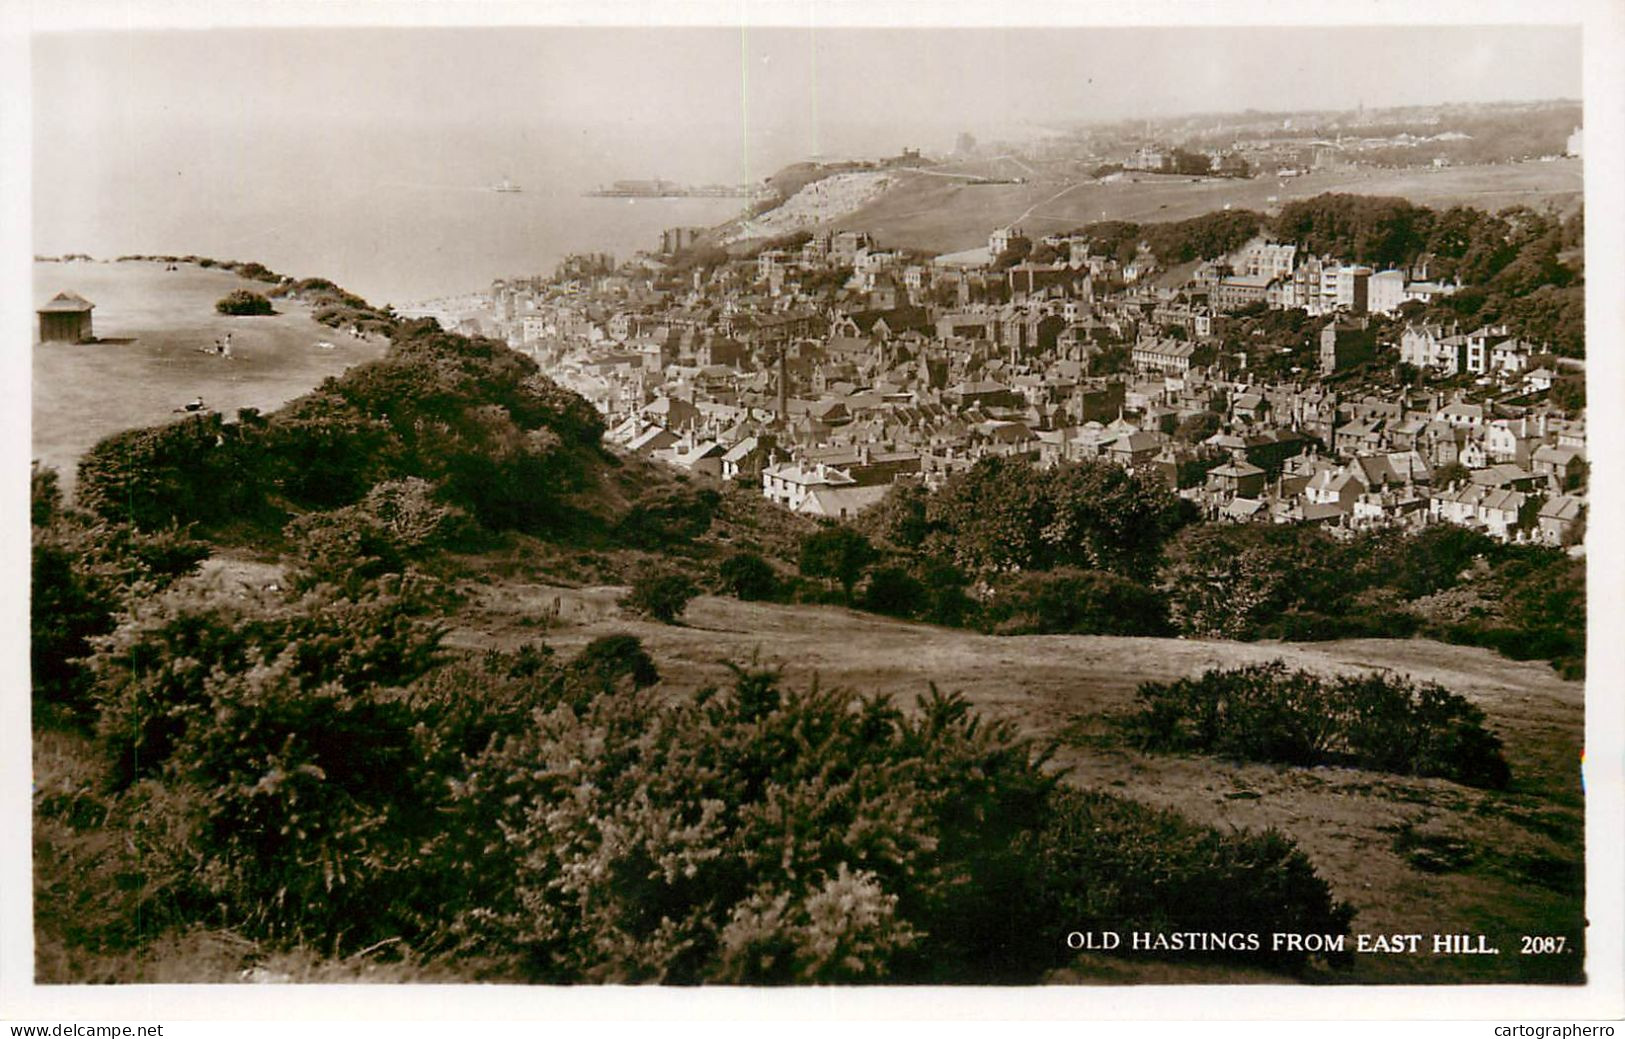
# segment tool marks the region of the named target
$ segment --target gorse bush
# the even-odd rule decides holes
[[[92,640],[114,630],[119,612],[138,598],[154,594],[195,569],[208,554],[208,547],[177,527],[142,533],[125,524],[108,522],[64,505],[55,471],[35,465],[31,480],[32,555],[31,559],[30,659],[35,711],[62,709],[75,721],[89,720],[90,684],[84,662],[92,653]]]
[[[1259,834],[1231,832],[1194,824],[1178,814],[1103,793],[1066,789],[1058,791],[1050,824],[1039,835],[1038,849],[1045,875],[1059,884],[1050,894],[1057,916],[1076,930],[1231,933],[1244,921],[1246,930],[1262,933],[1346,934],[1355,910],[1334,898],[1305,855],[1287,838],[1273,830]],[[1310,960],[1304,952],[1265,947],[1247,954],[1253,962],[1290,970],[1302,969]],[[1331,956],[1329,966],[1346,966],[1353,960],[1351,951]]]
[[[1198,678],[1141,685],[1138,695],[1144,705],[1134,723],[1146,748],[1167,751],[1192,751],[1297,765],[1344,764],[1399,773],[1442,777],[1473,786],[1503,788],[1510,782],[1510,770],[1501,753],[1500,739],[1484,728],[1484,713],[1465,699],[1437,685],[1377,674],[1328,678],[1276,662],[1229,670],[1210,670]]]
[[[297,563],[293,581],[306,587],[327,582],[353,592],[385,574],[403,572],[408,564],[453,541],[470,523],[464,511],[435,501],[432,485],[418,477],[377,484],[358,504],[324,512],[309,513],[290,522],[282,531]]]
[[[410,583],[395,578],[351,599],[326,586],[299,596],[271,595],[222,601],[180,589],[136,605],[129,619],[105,639],[95,660],[100,736],[110,786],[126,804],[138,805],[148,833],[163,837],[142,851],[152,865],[154,897],[182,905],[223,907],[228,923],[260,936],[383,937],[372,929],[389,927],[391,902],[406,895],[418,849],[442,824],[432,810],[455,759],[424,754],[423,711],[403,690],[438,662],[440,631],[424,617],[424,598]]]
[[[688,604],[701,591],[695,581],[686,574],[663,565],[645,565],[633,575],[629,589],[618,601],[619,606],[667,624],[675,624]]]
[[[464,954],[506,959],[527,978],[539,981],[793,983],[828,982],[1030,982],[1070,958],[1063,935],[1080,917],[1183,929],[1232,927],[1240,905],[1252,926],[1343,933],[1353,912],[1335,901],[1303,856],[1281,837],[1225,834],[1104,795],[1077,795],[1058,787],[1043,750],[976,716],[962,698],[931,693],[912,710],[816,688],[784,689],[777,672],[736,666],[734,686],[665,705],[648,693],[604,694],[581,709],[555,707],[475,760],[457,799],[469,815],[460,830],[486,835],[484,870],[513,882],[452,924]]]
[[[248,290],[240,289],[230,293],[216,302],[215,309],[222,314],[238,316],[261,316],[273,314],[273,308],[270,300],[263,295]]]
[[[998,634],[1055,634],[1164,635],[1171,632],[1166,602],[1154,591],[1110,572],[1060,568],[1050,571],[1021,573],[997,582],[981,612],[983,627]]]

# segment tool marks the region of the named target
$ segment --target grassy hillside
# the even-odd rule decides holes
[[[836,221],[841,228],[868,230],[887,245],[947,253],[984,244],[989,230],[1016,222],[1035,235],[1065,230],[1098,220],[1167,221],[1186,219],[1229,206],[1264,211],[1287,201],[1333,191],[1398,197],[1440,208],[1460,203],[1493,212],[1518,203],[1540,209],[1551,203],[1564,213],[1572,212],[1583,198],[1582,163],[1577,158],[1558,161],[1435,169],[1321,171],[1282,181],[1274,176],[1243,180],[1194,180],[1186,177],[1141,174],[1111,184],[1080,176],[1038,176],[1020,184],[976,185],[930,173],[900,172],[901,182],[875,202]]]
[[[382,356],[386,343],[380,336],[359,340],[315,322],[310,306],[287,299],[275,299],[276,314],[266,317],[232,317],[215,312],[216,301],[237,288],[263,293],[270,287],[223,270],[180,264],[172,271],[163,262],[133,261],[111,262],[39,262],[34,265],[34,291],[39,302],[67,289],[94,302],[93,329],[100,342],[85,344],[35,343],[33,357],[33,457],[58,469],[65,485],[72,489],[78,457],[105,436],[121,430],[170,421],[178,407],[200,396],[208,407],[230,417],[245,406],[270,411],[356,363]],[[232,358],[202,352],[229,331],[232,336]]]
[[[765,605],[705,596],[691,604],[680,627],[649,623],[621,614],[615,587],[569,589],[531,583],[483,584],[460,612],[450,642],[466,648],[513,647],[538,638],[566,653],[612,631],[640,637],[673,693],[727,680],[725,661],[760,656],[828,686],[889,694],[906,703],[933,682],[946,691],[959,691],[989,717],[1009,719],[1033,737],[1063,741],[1056,760],[1081,787],[1107,789],[1222,827],[1278,828],[1302,847],[1339,896],[1357,906],[1354,933],[1483,932],[1502,945],[1503,956],[1359,956],[1352,980],[1395,984],[1453,980],[1535,981],[1575,977],[1578,959],[1519,956],[1513,952],[1522,933],[1580,934],[1583,861],[1583,808],[1576,757],[1583,738],[1584,687],[1563,681],[1541,662],[1512,663],[1484,650],[1417,640],[1355,640],[1314,645],[1072,636],[995,637],[883,619],[834,607]],[[1142,753],[1124,736],[1121,720],[1134,710],[1137,685],[1272,659],[1327,674],[1386,669],[1443,685],[1481,706],[1504,742],[1516,779],[1508,792],[1481,791],[1449,782],[1338,768],[1304,769]]]

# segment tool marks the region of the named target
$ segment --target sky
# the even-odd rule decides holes
[[[637,131],[680,127],[720,146],[758,137],[783,157],[867,149],[877,136],[944,148],[959,127],[988,135],[1079,120],[1158,117],[1201,111],[1270,110],[1581,97],[1580,32],[1577,27],[1500,25],[1314,28],[932,28],[746,27],[312,28],[46,33],[34,37],[33,105],[39,142],[72,124],[78,133],[96,124],[240,127],[326,120],[425,125],[513,126],[539,122],[583,123]]]

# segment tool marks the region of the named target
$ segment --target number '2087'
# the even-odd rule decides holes
[[[1534,936],[1526,935],[1521,937],[1521,955],[1561,954],[1566,948],[1566,936]]]

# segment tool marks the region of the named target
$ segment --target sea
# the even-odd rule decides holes
[[[667,179],[689,184],[758,182],[793,154],[771,155],[753,169],[737,160],[740,149],[685,128],[661,133],[602,124],[511,124],[478,127],[425,125],[404,117],[394,121],[349,124],[318,120],[233,126],[164,124],[133,130],[105,117],[75,135],[37,135],[33,163],[33,239],[35,255],[87,254],[99,259],[138,254],[209,256],[221,260],[253,260],[292,277],[326,277],[373,303],[399,306],[486,289],[494,279],[548,274],[570,252],[609,252],[619,260],[658,246],[660,231],[673,226],[713,226],[737,216],[749,201],[741,198],[593,198],[584,193],[618,179]],[[505,179],[520,187],[516,193],[494,190]]]

